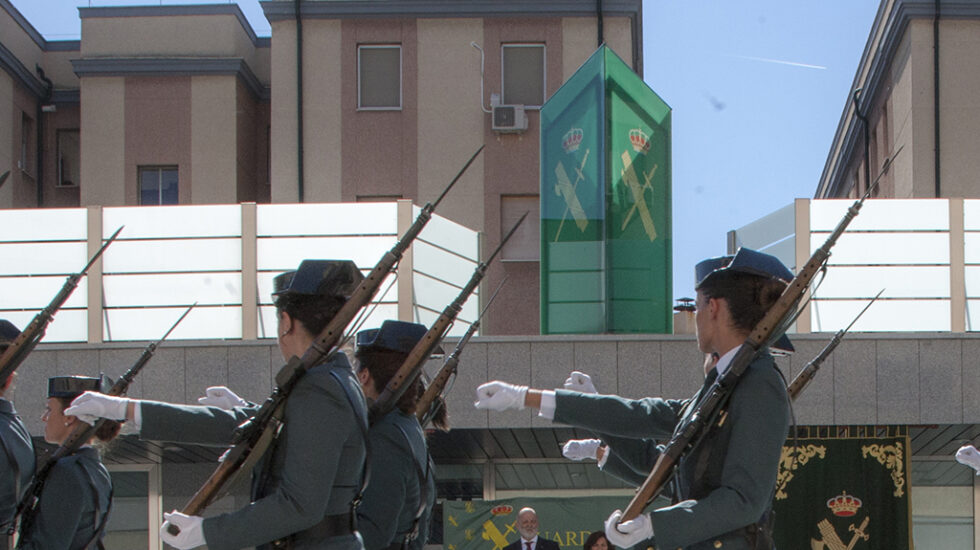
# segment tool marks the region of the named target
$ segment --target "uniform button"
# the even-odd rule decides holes
[[[714,548],[721,548],[723,545],[721,541],[720,540],[716,540],[713,544]]]

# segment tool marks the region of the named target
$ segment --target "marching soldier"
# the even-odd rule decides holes
[[[358,528],[363,537],[366,550],[420,550],[427,540],[429,521],[436,494],[432,461],[429,456],[424,433],[417,419],[415,405],[422,392],[420,379],[404,393],[394,408],[371,427],[369,435],[370,447],[370,481],[358,511]],[[427,332],[426,326],[415,323],[387,320],[380,328],[361,331],[356,340],[357,375],[367,399],[376,400],[413,348]]]
[[[261,548],[286,547],[297,549],[364,550],[354,527],[353,505],[359,495],[364,472],[367,411],[363,394],[344,353],[335,353],[325,362],[306,371],[286,401],[282,430],[253,469],[252,503],[242,509],[208,518],[189,516],[176,511],[165,514],[161,534],[164,541],[181,550],[207,545],[211,550],[221,550],[257,546]],[[302,355],[350,296],[363,277],[353,261],[304,260],[297,269],[275,277],[273,294],[278,318],[278,343],[284,358]],[[175,405],[153,401],[113,398],[87,393],[75,402],[71,412],[133,421],[145,439],[223,446],[230,444],[236,427],[255,413],[253,407],[237,407],[227,411],[217,407]],[[170,524],[180,527],[178,536],[168,533]]]
[[[12,402],[4,398],[13,381],[14,373],[0,382],[0,550],[8,550],[8,533],[18,503],[20,502],[29,486],[35,470],[35,456],[31,437],[23,422],[14,409]],[[10,321],[0,319],[0,355],[4,352],[12,341],[21,333]]]
[[[99,450],[90,445],[85,445],[73,453],[58,460],[51,468],[43,482],[43,487],[34,508],[26,510],[21,519],[20,538],[17,548],[24,550],[42,550],[58,548],[73,550],[86,550],[101,540],[111,507],[112,487],[109,473],[102,462]],[[84,392],[94,392],[99,395],[110,387],[105,378],[74,376],[49,378],[47,403],[43,417],[45,442],[61,445],[83,419],[65,412],[70,403]],[[120,432],[119,422],[106,422],[92,437],[103,443],[108,443]]]
[[[613,545],[624,549],[651,538],[658,548],[705,548],[772,549],[770,511],[781,451],[789,423],[789,404],[785,385],[770,354],[764,351],[752,361],[738,382],[723,411],[711,425],[702,440],[679,460],[673,504],[620,524],[621,512],[615,511],[606,522],[606,535]],[[541,415],[562,423],[588,428],[599,433],[625,437],[666,441],[693,410],[699,396],[730,366],[732,358],[753,328],[778,299],[793,275],[773,256],[742,248],[733,257],[711,258],[696,265],[697,312],[695,316],[698,346],[703,353],[719,355],[716,365],[706,361],[706,379],[701,391],[690,400],[668,400],[656,398],[636,400],[561,390],[542,391],[495,381],[479,386],[476,407],[494,410],[522,409],[526,406],[539,408]],[[643,450],[657,452],[647,444]]]

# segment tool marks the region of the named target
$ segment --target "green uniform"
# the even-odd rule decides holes
[[[18,548],[25,550],[49,550],[53,549],[82,550],[88,548],[101,532],[107,517],[111,499],[111,479],[96,449],[92,447],[83,447],[74,453],[57,461],[50,470],[39,498],[37,507],[30,519],[26,520],[26,530],[22,530]]]
[[[35,456],[32,441],[29,433],[10,401],[0,398],[0,550],[6,550],[7,542],[6,531],[16,510],[17,504],[21,501],[31,482],[35,468]]]
[[[425,497],[425,508],[418,525],[418,535],[409,544],[410,549],[419,550],[424,546],[428,533],[428,526],[435,495],[434,473],[431,469],[424,433],[415,415],[395,409],[387,414],[371,427],[369,434],[370,448],[370,481],[358,510],[358,530],[362,534],[366,550],[379,550],[393,546],[400,549],[407,535],[413,531],[421,497]],[[420,496],[420,481],[425,484]]]
[[[365,457],[366,404],[359,385],[344,355],[336,354],[330,363],[313,367],[299,380],[286,402],[283,428],[276,442],[253,469],[252,504],[239,510],[207,518],[203,521],[203,531],[209,550],[222,550],[256,546],[288,537],[294,549],[362,550],[363,546],[356,534],[337,534],[338,518],[350,513],[350,504],[360,488]],[[141,438],[212,445],[228,445],[234,429],[255,410],[238,408],[228,411],[213,407],[181,406],[155,402],[142,402]]]
[[[749,365],[732,394],[721,427],[715,426],[696,448],[682,457],[675,476],[674,505],[654,510],[651,515],[657,549],[750,548],[744,528],[757,522],[769,508],[776,481],[779,460],[789,424],[788,401],[784,383],[770,355],[764,352]],[[614,396],[601,396],[558,390],[554,421],[586,428],[615,436],[668,441],[677,423],[694,407],[686,407],[687,401],[655,399],[627,400]],[[649,444],[642,451],[648,461],[657,459]],[[708,387],[715,377],[713,370],[701,391]],[[630,464],[633,470],[642,469],[642,465]]]

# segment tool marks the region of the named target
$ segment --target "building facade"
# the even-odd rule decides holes
[[[47,41],[5,0],[0,0],[0,67],[0,129],[0,167],[11,167],[11,179],[0,191],[0,208],[195,204],[389,201],[408,198],[419,204],[434,200],[477,148],[486,147],[439,209],[447,217],[484,234],[483,249],[492,250],[523,212],[538,210],[539,107],[604,41],[642,76],[640,0],[620,0],[597,3],[584,1],[509,2],[305,2],[263,1],[272,37],[257,37],[236,4],[78,8],[83,27],[80,41]],[[490,285],[510,277],[499,299],[501,308],[520,313],[484,323],[488,334],[535,334],[539,323],[538,216],[531,216],[487,278]],[[492,103],[523,105],[527,127],[494,131]]]

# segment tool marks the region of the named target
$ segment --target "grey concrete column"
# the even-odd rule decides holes
[[[241,265],[242,336],[242,340],[254,340],[258,338],[257,316],[258,312],[257,277],[257,205],[253,202],[241,204],[241,244],[242,248]]]
[[[810,218],[809,213],[810,199],[795,199],[794,203],[795,213],[795,233],[796,267],[797,274],[803,266],[805,266],[811,255],[810,248]],[[806,303],[796,321],[796,333],[811,333],[811,312],[809,303]]]
[[[949,229],[950,265],[951,332],[962,333],[966,330],[965,264],[964,208],[964,200],[960,198],[952,198],[947,200],[949,205]]]
[[[92,265],[87,274],[87,325],[88,343],[103,343],[103,277],[102,260],[101,258]],[[87,258],[94,256],[102,246],[102,237],[103,227],[101,206],[87,206]],[[106,253],[110,253],[107,248]]]
[[[406,250],[396,269],[398,281],[397,290],[398,320],[412,322],[413,318],[414,287],[413,282],[413,245]],[[400,199],[397,203],[397,228],[398,238],[401,238],[410,227],[414,221],[412,200]]]

